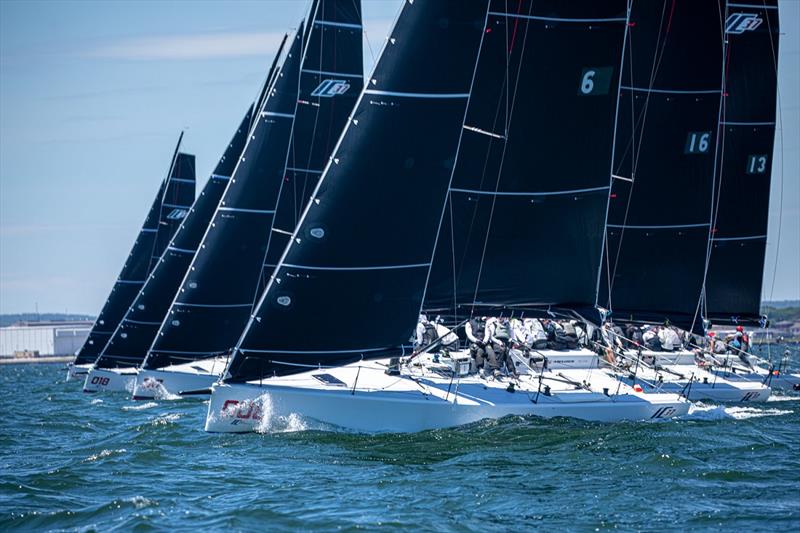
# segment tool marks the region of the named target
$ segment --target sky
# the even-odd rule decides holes
[[[161,1],[132,2],[0,0],[0,313],[38,311],[97,314],[115,280],[168,166],[180,130],[185,130],[183,150],[197,155],[198,192],[207,178],[250,102],[254,99],[284,32],[294,29],[308,7],[307,0]],[[764,296],[767,300],[800,299],[800,0],[780,0],[782,35],[779,62],[780,115],[774,167]],[[370,70],[402,0],[362,0],[365,32],[365,67]]]

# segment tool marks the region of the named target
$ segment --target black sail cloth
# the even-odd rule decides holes
[[[228,182],[245,144],[253,111],[252,105],[246,113],[208,180],[166,249],[129,307],[119,325],[94,365],[100,368],[109,368],[125,366],[137,366],[142,362],[156,335],[164,317],[184,277]]]
[[[599,305],[612,310],[614,319],[638,322],[670,322],[688,329],[701,325],[697,312],[704,278],[711,211],[711,198],[715,169],[721,94],[723,8],[717,0],[666,0],[662,2],[634,1],[632,8],[620,95],[612,186],[609,205],[606,246],[598,301]]]
[[[177,146],[167,177],[163,180],[143,225],[120,273],[86,341],[77,354],[74,363],[79,364],[93,363],[104,348],[114,332],[123,316],[141,288],[154,265],[194,201],[195,189],[195,156],[178,152]]]
[[[357,3],[350,3],[342,9],[343,2],[323,1],[314,4],[308,31],[299,30],[275,87],[265,104],[264,127],[260,132],[257,126],[218,211],[144,364],[145,368],[158,368],[174,363],[199,359],[227,352],[234,346],[250,316],[254,302],[263,286],[259,280],[267,279],[273,267],[265,267],[267,246],[278,232],[272,231],[276,213],[284,208],[279,201],[285,191],[290,192],[299,174],[316,179],[344,125],[362,81],[361,18]],[[349,88],[340,83],[342,79],[348,80]],[[308,44],[302,48],[304,34]]]
[[[568,2],[492,2],[459,153],[426,295],[425,310],[463,318],[475,312],[488,313],[506,309],[529,310],[550,306],[576,310],[594,307],[608,195],[615,115],[626,18],[625,0]]]
[[[363,356],[379,355],[407,343],[416,323],[437,231],[451,174],[489,2],[454,0],[419,0],[404,6],[374,72],[288,246],[239,343],[228,370],[227,380],[241,381],[279,373],[293,373],[303,368],[284,364],[337,364]]]
[[[722,136],[718,167],[718,179],[715,189],[715,210],[705,295],[706,318],[713,323],[759,324],[762,281],[765,257],[770,188],[775,134],[779,21],[777,1],[771,0],[763,3],[729,4],[726,15],[726,34],[723,111],[720,131]]]

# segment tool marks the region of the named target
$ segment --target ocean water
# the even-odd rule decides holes
[[[541,529],[666,531],[671,530],[800,531],[800,397],[783,396],[761,405],[733,406],[698,405],[687,419],[667,422],[606,424],[513,417],[459,428],[406,435],[361,435],[330,431],[296,417],[271,426],[265,434],[213,435],[201,431],[207,407],[203,401],[133,403],[121,395],[84,395],[78,382],[65,383],[63,365],[0,365],[0,398],[4,413],[0,420],[0,531],[299,530],[422,530],[501,531]]]

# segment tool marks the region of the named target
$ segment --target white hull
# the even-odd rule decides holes
[[[184,364],[171,366],[155,370],[145,369],[140,369],[133,388],[133,400],[162,399],[179,399],[181,392],[209,389],[219,379],[227,364],[227,358],[213,358]],[[207,395],[192,395],[194,396],[207,397]]]
[[[69,363],[67,366],[67,374],[66,381],[75,381],[79,380],[84,381],[89,372],[93,366],[91,363],[76,365],[73,363]]]
[[[86,377],[83,389],[84,393],[111,392],[131,392],[136,376],[137,369],[133,367],[126,368],[102,369],[95,368],[91,369]]]
[[[385,364],[376,361],[323,370],[316,370],[285,377],[268,378],[259,383],[213,385],[205,429],[211,432],[248,432],[269,428],[275,420],[297,416],[361,432],[412,432],[463,425],[484,419],[495,419],[510,415],[553,417],[571,417],[585,420],[606,422],[671,418],[688,413],[689,403],[673,394],[642,394],[622,385],[619,395],[580,389],[552,376],[540,382],[532,376],[521,376],[517,381],[506,378],[495,380],[472,375],[455,380],[429,374],[385,375]],[[343,384],[326,384],[313,376],[322,374],[331,376]],[[516,384],[513,393],[507,389],[510,383]],[[541,391],[548,387],[549,396]]]

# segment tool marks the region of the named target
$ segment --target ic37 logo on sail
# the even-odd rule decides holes
[[[747,31],[752,31],[759,27],[763,21],[763,20],[755,14],[749,13],[733,13],[726,19],[726,33],[733,34],[741,34]]]
[[[334,96],[346,93],[350,87],[350,84],[343,80],[328,79],[321,82],[314,90],[311,94],[311,96],[318,97],[334,97]]]

